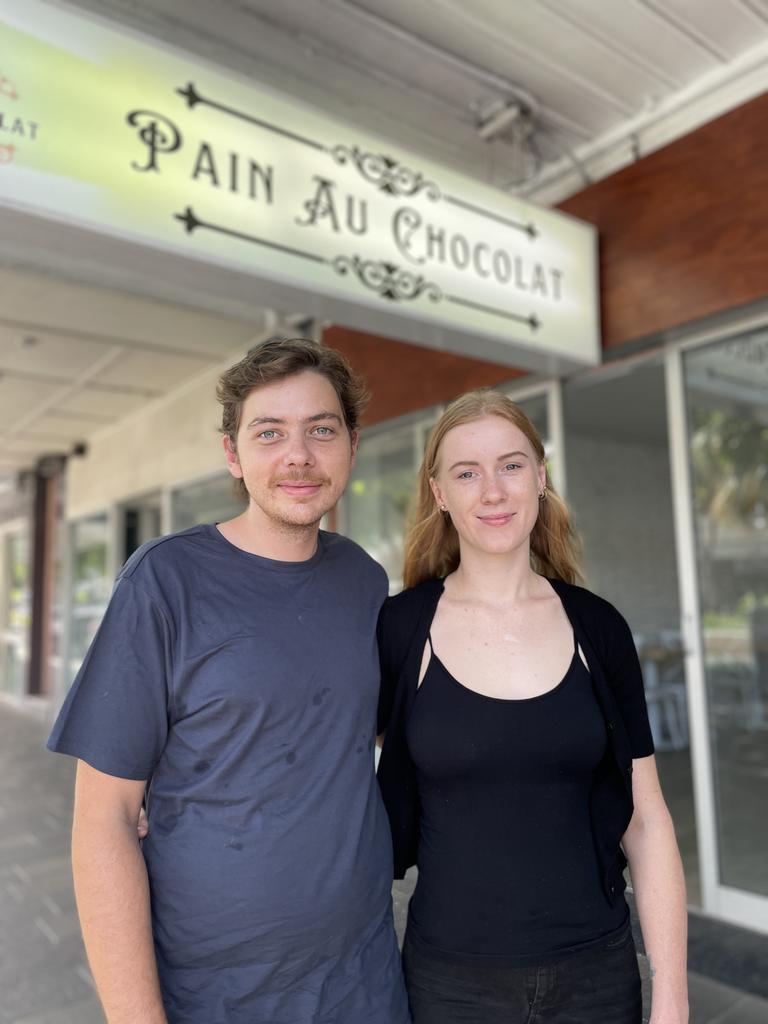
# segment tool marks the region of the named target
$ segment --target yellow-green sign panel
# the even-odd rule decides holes
[[[401,151],[250,83],[242,82],[186,57],[37,0],[0,0],[0,202],[147,244],[250,271],[259,277],[370,306],[385,306],[406,316],[541,348],[581,363],[598,360],[594,230],[570,218],[534,206]]]

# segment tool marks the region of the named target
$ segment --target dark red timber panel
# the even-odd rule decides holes
[[[600,235],[603,346],[610,347],[764,298],[768,292],[768,92],[564,201],[559,209],[596,225]]]
[[[514,379],[523,373],[511,368],[336,326],[324,330],[323,341],[344,354],[354,368],[365,376],[372,395],[363,423],[368,426],[443,402],[449,401],[465,391],[482,386],[494,386]]]

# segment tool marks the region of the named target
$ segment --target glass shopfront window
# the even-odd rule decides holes
[[[358,543],[386,569],[393,593],[402,589],[403,545],[407,513],[414,491],[417,471],[423,452],[424,441],[432,421],[431,417],[422,421],[371,435],[364,435],[342,507],[343,532]]]
[[[226,472],[173,490],[171,497],[171,532],[176,532],[204,523],[222,522],[242,513],[246,503],[236,496],[234,488],[234,479]]]
[[[511,396],[516,403],[525,413],[531,421],[542,439],[547,453],[549,455],[550,442],[548,408],[548,400],[546,394],[541,394],[517,400]]]
[[[2,626],[2,686],[5,691],[19,696],[25,693],[31,611],[30,566],[28,537],[26,532],[20,531],[15,533],[7,534],[4,540],[5,592]]]
[[[102,514],[77,521],[71,525],[71,571],[69,601],[70,617],[66,686],[70,684],[77,672],[100,622],[109,599],[113,583],[109,569],[109,530],[107,514]]]
[[[768,772],[768,330],[687,351],[683,359],[689,443],[689,461],[695,520],[695,543],[719,856],[719,883],[768,897],[768,822],[765,789]]]

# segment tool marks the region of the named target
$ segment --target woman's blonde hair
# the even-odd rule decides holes
[[[540,574],[573,583],[581,579],[579,567],[579,542],[571,524],[568,508],[553,488],[546,468],[544,447],[535,428],[523,410],[502,393],[487,389],[478,389],[460,396],[445,410],[430,434],[418,476],[418,486],[411,512],[406,536],[403,579],[405,587],[411,587],[427,579],[444,577],[456,569],[460,562],[458,534],[449,516],[439,511],[429,481],[437,475],[439,450],[444,437],[454,427],[489,416],[501,416],[523,432],[530,443],[539,463],[545,465],[546,477],[546,496],[539,502],[539,514],[531,535],[530,547],[532,568]]]

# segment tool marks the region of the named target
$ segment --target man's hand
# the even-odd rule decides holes
[[[149,825],[145,809],[142,805],[139,812],[137,828],[138,839],[143,840],[148,835],[149,829]]]

